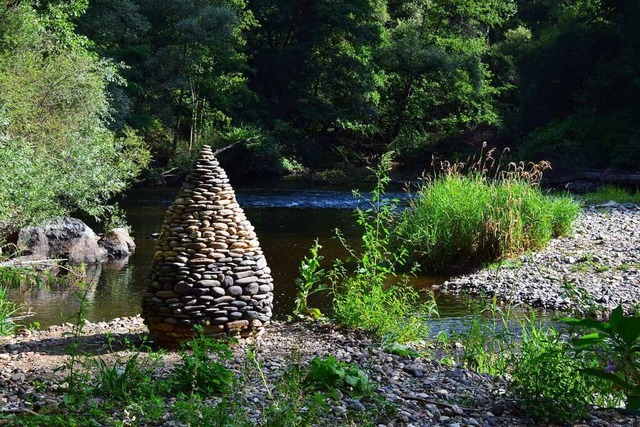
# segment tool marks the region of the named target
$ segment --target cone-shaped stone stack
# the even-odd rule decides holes
[[[154,257],[151,281],[143,298],[143,316],[153,338],[161,344],[172,346],[194,337],[193,325],[202,325],[206,335],[232,335],[245,337],[261,333],[271,318],[273,302],[273,281],[253,227],[238,204],[225,172],[220,166],[210,147],[205,146],[194,168],[181,189],[177,198],[166,214]]]

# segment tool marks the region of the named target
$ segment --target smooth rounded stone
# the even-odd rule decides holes
[[[267,262],[265,257],[263,256],[256,261],[256,266],[260,269],[267,269]]]
[[[218,304],[223,303],[229,303],[233,301],[234,301],[234,297],[230,296],[224,296],[217,298],[213,301]]]
[[[259,287],[258,283],[254,282],[245,285],[243,293],[247,295],[251,295],[258,296],[260,295],[255,295],[259,292]],[[235,282],[238,283],[239,281]]]
[[[250,277],[257,277],[253,271],[249,270],[250,271],[244,271],[236,273],[233,274],[233,275],[237,282],[238,281],[241,279],[247,278]]]
[[[217,310],[217,309],[214,311],[207,310],[207,314],[213,318],[217,318],[226,317],[228,314],[229,313],[225,310]]]
[[[226,317],[220,317],[218,318],[212,318],[212,320],[211,320],[213,324],[227,324],[229,321],[230,320]]]
[[[160,291],[156,292],[156,296],[163,299],[174,298],[179,296],[179,295],[172,291],[166,290],[162,290],[164,291]]]
[[[224,288],[216,286],[211,288],[211,292],[213,296],[218,297],[224,296],[226,293]]]
[[[227,294],[228,294],[234,297],[237,297],[243,294],[243,288],[239,286],[232,286],[227,289]]]
[[[248,310],[244,312],[244,315],[250,320],[252,320],[259,319],[260,321],[259,316],[260,316],[258,312],[252,310]]]
[[[261,293],[267,293],[273,290],[271,285],[260,285],[259,288],[258,292]]]
[[[222,281],[223,286],[228,287],[229,287],[233,286],[234,282],[234,280],[232,276],[225,276],[223,282]]]
[[[247,277],[235,280],[235,284],[241,286],[247,285],[252,283],[256,283],[258,279],[256,277],[250,276],[252,277]]]
[[[196,285],[203,287],[218,287],[222,284],[219,281],[215,280],[201,280],[195,283],[198,284]]]
[[[180,294],[185,294],[189,293],[192,289],[193,285],[189,283],[183,281],[178,283],[177,283],[173,289],[175,293]]]
[[[235,320],[237,321],[230,322],[227,324],[227,328],[230,329],[240,329],[245,328],[249,326],[249,321],[245,320]]]
[[[231,302],[232,307],[233,306],[241,309],[247,306],[247,303],[243,301],[235,301]]]

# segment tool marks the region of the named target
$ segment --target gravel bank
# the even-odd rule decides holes
[[[514,303],[525,303],[537,307],[565,310],[574,309],[588,311],[592,302],[607,309],[612,309],[621,304],[628,306],[640,302],[640,206],[628,204],[624,205],[611,202],[606,204],[587,208],[578,219],[572,236],[552,240],[547,248],[535,253],[524,255],[499,267],[485,269],[469,274],[456,277],[444,283],[441,288],[443,292],[464,293],[479,295],[496,296],[502,300]]]
[[[376,392],[398,406],[397,414],[390,419],[382,421],[380,426],[440,426],[453,427],[532,426],[537,424],[529,420],[517,403],[509,395],[506,381],[462,369],[450,368],[433,361],[421,358],[401,357],[381,352],[377,343],[367,336],[357,332],[341,330],[329,325],[308,325],[300,323],[274,323],[260,340],[257,350],[257,356],[268,384],[275,385],[291,361],[292,354],[296,354],[296,360],[306,363],[315,356],[331,354],[343,361],[354,362],[366,370],[377,385]],[[71,325],[61,325],[39,332],[26,332],[15,337],[0,339],[0,411],[5,414],[57,409],[62,403],[61,382],[65,371],[53,371],[65,363]],[[116,344],[126,339],[133,343],[140,342],[148,333],[140,317],[113,320],[109,323],[87,324],[79,341],[83,353],[116,355],[125,356],[127,352]],[[270,400],[256,369],[241,386],[241,401],[249,416],[257,423]],[[330,402],[331,410],[322,424],[339,426],[354,425],[349,419],[356,419],[371,404],[346,396],[338,396],[337,400]],[[593,413],[587,423],[592,426],[640,426],[640,418],[622,417],[614,412]],[[173,420],[172,414],[168,408],[161,421],[154,425],[177,427],[183,425]],[[235,347],[238,365],[231,367],[241,372],[247,348]],[[170,352],[163,356],[167,370],[177,359],[176,354]],[[126,414],[113,413],[114,420],[125,420]]]
[[[354,362],[367,371],[377,386],[376,392],[398,407],[397,415],[381,422],[380,426],[438,426],[451,427],[536,426],[509,393],[508,384],[504,379],[494,378],[463,369],[447,367],[429,359],[394,356],[380,351],[378,342],[363,334],[328,326],[275,322],[259,341],[256,352],[267,382],[271,386],[277,384],[296,353],[295,360],[306,363],[315,356],[334,355],[342,361]],[[611,308],[621,303],[630,304],[640,300],[640,207],[610,204],[587,209],[578,221],[573,237],[554,240],[547,249],[494,269],[485,270],[452,279],[442,287],[450,292],[466,292],[496,295],[503,299],[550,308],[586,308],[585,302],[566,290],[566,283],[587,294],[598,304]],[[0,414],[56,411],[62,404],[62,383],[65,371],[55,369],[65,366],[72,325],[67,324],[36,332],[26,331],[14,337],[0,337]],[[80,351],[85,354],[124,356],[131,353],[117,343],[126,341],[141,343],[149,333],[139,316],[86,325],[79,340]],[[238,395],[248,415],[258,424],[271,400],[254,365],[253,373],[245,377]],[[358,425],[359,416],[371,404],[340,395],[329,403],[331,410],[321,424],[329,426]],[[640,417],[624,417],[613,411],[593,412],[584,423],[588,426],[640,426]],[[235,347],[237,365],[230,366],[240,374],[247,363],[246,348]],[[171,412],[168,399],[166,413],[156,426],[179,427]],[[179,359],[175,352],[163,356],[166,371]],[[126,414],[115,412],[113,420],[126,420]],[[0,426],[8,424],[0,418]]]

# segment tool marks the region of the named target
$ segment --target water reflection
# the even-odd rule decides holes
[[[332,259],[346,257],[347,253],[334,237],[334,229],[339,228],[348,239],[355,243],[359,234],[352,212],[353,208],[366,206],[366,201],[357,198],[348,190],[341,191],[322,189],[270,188],[242,187],[237,189],[238,198],[249,219],[255,227],[263,250],[272,269],[275,287],[274,306],[274,316],[282,320],[292,313],[296,290],[295,283],[301,259],[306,255],[314,239],[318,238],[323,246],[322,252],[328,267]],[[132,190],[121,203],[127,215],[137,247],[136,252],[127,260],[96,267],[89,271],[86,316],[91,322],[139,314],[142,296],[150,273],[155,241],[150,235],[159,231],[166,210],[178,192],[178,188],[153,188]],[[32,309],[34,316],[27,321],[38,321],[43,327],[68,321],[79,308],[76,288],[54,288],[48,288],[14,291],[13,297]],[[331,303],[326,296],[312,299],[311,304],[327,311]],[[415,285],[420,287],[428,286],[444,278],[418,278]],[[397,192],[387,196],[407,198],[402,193]]]

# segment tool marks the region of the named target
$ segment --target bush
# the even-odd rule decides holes
[[[437,312],[434,301],[424,302],[405,277],[398,278],[396,274],[397,269],[407,267],[407,251],[403,248],[391,252],[390,244],[397,208],[397,202],[384,198],[384,190],[389,181],[388,171],[390,155],[384,156],[376,173],[377,185],[372,193],[371,208],[364,210],[358,209],[356,213],[357,223],[363,228],[362,243],[362,250],[358,252],[348,246],[340,234],[338,236],[355,261],[354,270],[348,270],[341,262],[337,262],[329,274],[332,284],[334,299],[334,313],[337,320],[349,327],[366,329],[387,340],[402,342],[418,341],[425,338],[429,329],[425,317]]]
[[[586,361],[572,353],[569,345],[561,339],[560,335],[553,329],[537,327],[531,322],[523,331],[521,351],[514,365],[509,389],[522,400],[526,407],[528,413],[537,419],[563,423],[574,423],[588,414],[589,406],[593,401],[599,390],[598,386],[601,382],[583,375],[582,370]]]
[[[408,250],[410,261],[418,262],[425,268],[435,270],[450,266],[454,263],[477,263],[514,255],[530,249],[542,248],[552,238],[569,233],[579,210],[579,205],[569,197],[550,196],[542,192],[538,186],[542,171],[548,166],[544,163],[536,164],[527,169],[524,164],[512,164],[507,171],[497,171],[494,176],[489,176],[489,170],[484,163],[476,163],[477,167],[473,167],[466,172],[460,165],[445,165],[444,170],[429,182],[423,185],[409,207],[400,218],[395,234],[394,245]]]
[[[109,128],[111,117],[107,85],[120,82],[114,64],[99,59],[85,47],[88,41],[74,34],[63,7],[52,6],[40,14],[26,1],[12,6],[0,5],[0,146],[0,180],[3,184],[0,194],[0,230],[9,232],[25,224],[76,211],[102,218],[110,214],[107,203],[111,197],[125,189],[148,162],[149,154],[138,137],[131,131],[125,130],[122,135],[116,135]]]

